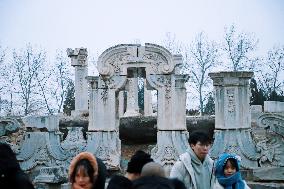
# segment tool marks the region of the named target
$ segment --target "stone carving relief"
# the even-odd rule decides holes
[[[84,140],[82,129],[84,128],[80,127],[67,127],[68,131],[68,133],[65,139],[61,144],[61,147],[70,154],[71,157],[77,156],[76,155],[84,150],[86,146],[86,140]]]
[[[227,89],[226,92],[227,96],[225,97],[227,97],[228,107],[228,112],[231,113],[235,112],[236,104],[234,89]]]
[[[23,136],[25,132],[24,128],[21,125],[16,119],[6,117],[8,118],[0,118],[0,142],[6,143],[10,145],[14,152],[17,153],[19,152],[20,146],[23,140]]]
[[[157,135],[158,139],[158,143],[157,144],[151,151],[152,158],[157,162],[161,164],[165,169],[168,175],[171,169],[171,168],[178,158],[179,155],[185,152],[188,146],[187,141],[188,135],[187,131],[158,131]]]
[[[254,132],[254,138],[256,142],[256,146],[261,156],[259,160],[259,165],[262,167],[280,166],[284,166],[284,117],[282,114],[270,113],[266,113],[261,115],[258,119],[258,127]],[[258,134],[260,133],[264,133],[264,135]],[[260,132],[261,130],[262,128],[262,132]],[[258,132],[255,131],[258,130]]]

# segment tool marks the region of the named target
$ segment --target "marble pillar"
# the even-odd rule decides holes
[[[68,48],[67,50],[67,54],[71,59],[71,64],[75,69],[75,112],[73,112],[73,114],[78,115],[82,113],[84,113],[88,111],[88,85],[86,79],[85,79],[88,73],[88,69],[87,58],[88,54],[86,48],[75,48],[75,50]]]
[[[138,116],[140,115],[139,111],[138,100],[138,78],[136,77],[132,78],[128,78],[127,93],[127,104],[126,111],[124,115],[125,117]]]
[[[234,153],[240,156],[242,160],[241,166],[245,168],[253,168],[258,166],[257,161],[259,155],[257,151],[251,135],[251,118],[249,102],[250,102],[250,90],[249,79],[253,76],[253,72],[219,72],[215,73],[210,73],[209,75],[213,81],[215,93],[215,131],[214,136],[215,140],[210,153],[213,158],[217,158],[223,152]]]
[[[146,86],[146,82],[144,82],[144,116],[153,116],[152,98],[151,90],[148,90]]]

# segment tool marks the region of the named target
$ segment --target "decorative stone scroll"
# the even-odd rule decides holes
[[[118,170],[120,169],[121,149],[121,140],[120,142],[118,131],[98,131],[96,132],[88,132],[87,135],[88,139],[87,144],[88,144],[87,149],[87,151],[91,152],[97,156],[97,157],[101,158],[109,170]]]
[[[263,113],[258,119],[258,127],[264,129],[266,134],[262,135],[257,135],[259,134],[255,133],[255,139],[257,143],[256,146],[260,153],[260,156],[259,163],[261,167],[271,167],[275,166],[277,167],[284,166],[284,114],[276,113]]]
[[[157,136],[157,145],[151,150],[152,157],[155,161],[156,162],[160,163],[164,168],[166,172],[167,176],[169,176],[170,171],[173,165],[177,160],[180,154],[184,153],[188,147],[188,141],[187,143],[188,136],[188,132],[186,131],[158,131]]]
[[[177,56],[173,56],[169,51],[162,47],[154,44],[146,43],[144,47],[138,44],[123,44],[112,47],[108,49],[102,53],[98,60],[98,70],[101,75],[107,75],[111,76],[116,75],[127,75],[127,67],[140,67],[142,66],[146,68],[147,74],[169,74],[173,72],[174,68],[182,63],[182,60]]]

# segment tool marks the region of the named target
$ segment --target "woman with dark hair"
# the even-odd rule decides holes
[[[0,187],[4,189],[4,188],[15,189],[34,189],[34,187],[32,183],[29,179],[27,175],[22,171],[18,162],[15,154],[12,150],[9,145],[4,143],[0,143]]]
[[[69,170],[69,180],[71,184],[71,189],[104,189],[105,185],[106,175],[106,168],[102,161],[98,158],[97,158],[92,154],[88,152],[83,152],[79,154],[71,161],[71,162]]]

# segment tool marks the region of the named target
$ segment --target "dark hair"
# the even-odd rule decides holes
[[[21,170],[20,166],[16,158],[16,155],[8,144],[4,143],[0,143],[0,173],[2,174],[7,172],[8,171],[12,171]]]
[[[233,168],[236,168],[237,171],[239,171],[239,167],[236,159],[232,158],[228,158],[223,167],[223,171],[224,170],[228,161],[232,164]]]
[[[184,183],[178,179],[176,178],[170,178],[170,180],[173,184],[175,189],[186,189],[186,187]]]
[[[146,163],[153,162],[153,160],[149,154],[141,150],[138,150],[131,158],[129,162],[128,163],[127,172],[132,173],[141,173],[143,167]]]
[[[94,176],[94,169],[91,164],[89,160],[87,159],[82,159],[78,161],[75,166],[74,170],[71,175],[71,176],[70,180],[72,184],[73,183],[75,182],[75,177],[80,168],[83,168],[86,172],[88,176],[89,176],[92,183],[95,184],[96,178]]]
[[[175,189],[175,187],[173,183],[170,179],[164,177],[152,176],[143,176],[145,177],[141,177],[133,181],[133,188],[136,189]]]
[[[108,184],[107,189],[131,189],[132,187],[132,182],[127,178],[123,176],[119,175],[114,175],[110,180]]]
[[[197,131],[193,131],[189,136],[188,143],[191,144],[195,145],[198,141],[199,142],[203,144],[209,144],[211,143],[211,139],[209,138],[208,134],[203,131],[195,130]]]

